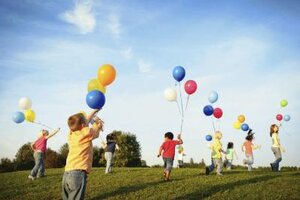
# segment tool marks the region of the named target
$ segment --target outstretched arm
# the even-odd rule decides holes
[[[94,137],[93,135],[93,139],[98,138],[99,136],[100,131],[103,131],[103,126],[104,122],[98,117],[97,118],[96,116],[95,121],[94,123],[97,125],[94,127],[93,128],[95,132]]]
[[[179,141],[179,144],[183,144],[183,141],[181,137],[181,133],[180,135],[179,133],[177,137]]]
[[[91,121],[95,114],[97,114],[97,111],[98,113],[100,109],[96,109],[88,115],[86,121],[87,119],[87,123],[88,125],[90,121]]]
[[[46,139],[48,139],[55,135],[56,134],[60,131],[60,128],[58,128],[55,130],[47,136],[46,135]]]

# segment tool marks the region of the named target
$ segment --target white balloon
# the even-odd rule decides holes
[[[165,88],[164,95],[165,99],[172,102],[172,101],[176,101],[177,99],[177,95],[176,90],[171,88],[167,88],[166,90]]]
[[[22,97],[21,99],[20,97],[19,103],[19,107],[22,109],[26,110],[31,108],[32,104],[31,100],[30,99],[26,97]]]

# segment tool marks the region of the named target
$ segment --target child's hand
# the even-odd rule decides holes
[[[59,132],[61,128],[57,128],[56,131],[57,132]]]
[[[177,140],[178,138],[180,141],[181,137],[181,134],[178,134],[177,136]]]
[[[162,154],[158,154],[157,157],[160,157],[161,155]]]

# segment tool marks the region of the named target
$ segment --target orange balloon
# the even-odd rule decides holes
[[[104,86],[106,86],[110,84],[115,80],[116,76],[116,71],[114,67],[112,65],[108,64],[105,64],[101,66],[98,70],[98,79],[100,83]]]
[[[239,115],[238,117],[238,121],[241,123],[243,123],[245,120],[245,116],[243,115]]]

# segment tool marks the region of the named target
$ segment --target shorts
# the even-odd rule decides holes
[[[174,158],[163,158],[164,162],[165,171],[171,172],[173,164]]]

